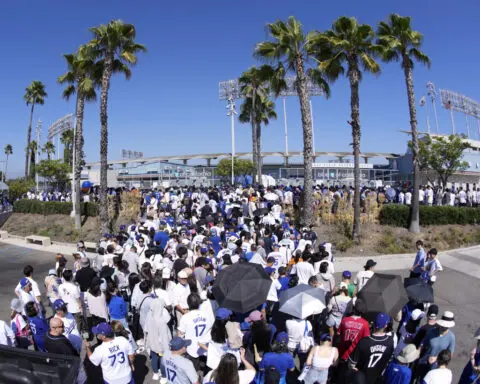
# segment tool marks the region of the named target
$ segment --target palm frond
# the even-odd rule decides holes
[[[409,51],[409,56],[415,58],[416,61],[420,63],[426,65],[429,70],[431,66],[431,62],[429,57],[423,52],[416,48],[411,48]]]

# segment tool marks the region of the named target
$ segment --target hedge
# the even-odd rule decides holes
[[[59,214],[69,215],[72,210],[72,203],[52,201],[46,202],[35,200],[22,199],[14,202],[14,212],[19,213],[40,214],[44,215]],[[98,205],[93,203],[81,203],[81,211],[82,215],[93,217],[98,216]]]
[[[458,224],[463,225],[480,223],[480,208],[441,206],[420,206],[420,225],[424,226],[433,225],[439,225]],[[382,207],[379,217],[380,224],[408,228],[410,220],[410,207],[405,205],[387,204]]]

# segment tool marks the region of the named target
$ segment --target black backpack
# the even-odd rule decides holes
[[[139,340],[144,338],[144,334],[143,329],[140,323],[140,311],[143,304],[146,299],[150,297],[151,296],[146,296],[142,301],[138,309],[133,308],[133,314],[131,332],[132,330],[132,335],[135,341]]]

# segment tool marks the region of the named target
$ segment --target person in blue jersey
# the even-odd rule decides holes
[[[270,367],[274,366],[280,374],[280,384],[286,384],[287,372],[295,370],[295,362],[293,356],[289,353],[288,346],[288,334],[285,332],[280,332],[277,336],[275,342],[272,347],[272,351],[264,354],[262,359],[259,365],[259,370],[264,371]]]
[[[388,384],[410,384],[412,372],[409,365],[418,359],[419,355],[419,351],[414,344],[409,344],[404,347],[399,355],[388,365],[384,375],[385,381]]]
[[[37,304],[34,302],[28,302],[25,306],[25,312],[28,320],[28,324],[32,333],[35,347],[38,351],[46,352],[44,340],[45,336],[49,329],[48,325],[45,319],[39,316],[39,312]]]

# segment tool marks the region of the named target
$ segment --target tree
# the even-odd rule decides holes
[[[52,142],[48,141],[47,141],[43,147],[41,151],[47,154],[47,159],[50,160],[51,160],[51,155],[54,154],[55,154],[56,149],[54,144]]]
[[[444,188],[445,188],[450,177],[457,172],[466,170],[469,166],[468,162],[462,160],[463,152],[468,149],[473,147],[460,137],[455,135],[451,135],[447,137],[441,136],[432,136],[428,135],[418,142],[419,148],[418,158],[419,170],[427,173],[432,171]],[[409,145],[411,149],[414,146],[410,140]],[[433,185],[433,180],[429,180]]]
[[[5,164],[5,168],[4,172],[2,176],[3,176],[0,180],[6,181],[8,165],[8,160],[9,156],[13,154],[13,148],[11,144],[7,144],[4,148],[4,152],[6,156]]]
[[[8,193],[10,199],[15,200],[23,195],[36,186],[32,179],[24,178],[18,178],[16,179],[10,179],[7,183],[9,188]]]
[[[49,184],[57,183],[57,184],[62,191],[68,182],[71,169],[69,165],[65,163],[61,160],[49,160],[41,160],[37,166],[37,171],[39,175],[47,180]]]
[[[253,162],[256,166],[256,172],[254,172],[254,180],[256,175],[260,185],[262,181],[262,168],[261,145],[261,127],[262,117],[257,118],[257,104],[260,99],[264,104],[269,101],[268,97],[273,87],[277,87],[273,90],[278,94],[281,89],[285,88],[285,82],[283,79],[284,73],[283,66],[278,67],[277,70],[267,64],[260,67],[252,67],[243,73],[239,79],[240,89],[245,98],[241,108],[241,113],[238,120],[243,123],[251,123],[252,129],[252,154]],[[276,119],[276,114],[269,116]],[[267,120],[266,126],[268,123],[268,115]]]
[[[409,232],[420,233],[419,204],[419,171],[418,154],[419,150],[417,124],[415,100],[413,74],[414,60],[430,68],[430,60],[428,56],[420,50],[423,36],[420,32],[414,31],[411,27],[411,17],[403,17],[396,14],[391,14],[388,18],[387,22],[380,22],[377,31],[377,43],[382,49],[381,51],[383,60],[387,62],[396,61],[401,61],[401,66],[404,72],[407,91],[412,141],[413,177],[412,211]]]
[[[280,64],[285,68],[285,72],[290,71],[296,74],[296,86],[300,104],[303,132],[304,176],[304,187],[302,197],[301,215],[300,220],[303,225],[313,224],[313,174],[312,170],[313,158],[312,131],[312,124],[307,83],[308,76],[317,83],[328,97],[330,93],[330,89],[321,72],[315,69],[316,65],[314,59],[319,53],[319,47],[312,44],[317,32],[304,33],[301,23],[291,15],[286,22],[281,20],[268,24],[267,29],[272,40],[258,43],[255,48],[254,55],[258,58],[274,64]]]
[[[30,149],[29,147],[30,154],[30,158],[29,175],[28,177],[33,180],[35,179],[36,169],[36,161],[37,157],[39,154],[39,149],[36,141],[32,140],[30,143]]]
[[[108,99],[108,95],[111,77],[113,73],[123,73],[128,80],[131,75],[130,66],[136,65],[137,59],[137,53],[141,51],[147,51],[144,46],[135,42],[136,33],[135,28],[132,24],[125,23],[120,20],[113,20],[106,25],[102,25],[89,29],[93,34],[93,39],[88,43],[88,47],[92,48],[94,57],[100,59],[102,66],[100,105],[101,132],[100,137],[100,157],[101,161],[100,174],[100,189],[99,193],[100,203],[99,211],[100,215],[100,233],[108,232],[108,225],[109,221],[108,214],[107,186],[108,134],[108,117],[107,113]]]
[[[75,158],[75,167],[74,171],[75,177],[75,184],[73,187],[75,198],[74,204],[75,218],[75,227],[78,231],[81,227],[80,186],[81,170],[84,163],[84,150],[83,123],[85,102],[96,100],[96,87],[98,87],[101,73],[101,63],[95,63],[93,54],[93,50],[85,45],[81,45],[76,53],[64,55],[67,65],[67,72],[59,77],[57,81],[61,84],[68,84],[64,90],[62,96],[67,100],[76,93],[76,115],[74,144]]]
[[[332,24],[332,29],[318,35],[317,42],[320,46],[325,46],[319,57],[320,63],[318,68],[332,81],[345,72],[344,64],[347,68],[347,76],[349,80],[351,95],[350,99],[351,117],[352,141],[354,161],[354,215],[352,236],[356,243],[360,243],[360,139],[361,135],[359,85],[362,78],[361,68],[365,72],[380,73],[380,66],[375,60],[375,45],[373,44],[374,32],[371,26],[359,23],[354,17],[341,17]]]
[[[45,90],[45,85],[40,81],[34,80],[25,90],[24,100],[27,106],[31,105],[30,117],[29,124],[27,131],[27,144],[26,148],[25,169],[25,178],[29,177],[28,176],[28,171],[29,153],[31,138],[32,121],[33,119],[34,107],[36,104],[40,105],[44,104],[45,97],[47,97],[47,94]]]
[[[247,159],[234,158],[234,176],[243,176],[251,174],[255,168],[254,164],[251,160]],[[216,172],[219,176],[228,177],[231,175],[231,168],[232,164],[231,159],[225,159],[220,160],[217,165]]]
[[[62,133],[60,140],[63,145],[64,143],[64,150],[63,161],[70,166],[72,166],[72,159],[73,143],[73,139],[74,133],[72,129],[70,129],[63,132]]]

